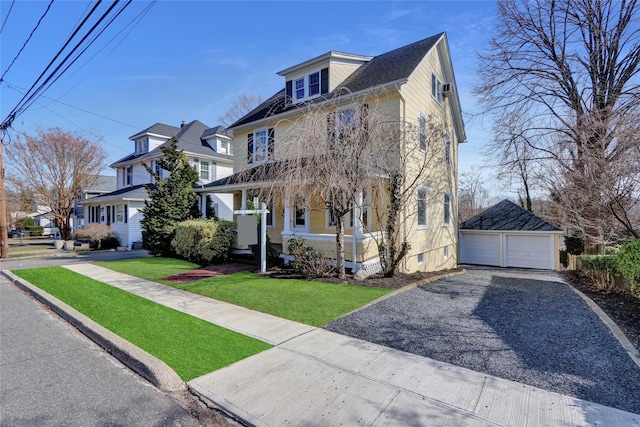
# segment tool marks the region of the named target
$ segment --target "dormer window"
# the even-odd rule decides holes
[[[322,94],[328,93],[328,69],[326,68],[321,70],[317,70],[302,76],[297,77],[287,82],[287,95],[292,99],[294,103],[302,102],[311,99],[315,98]]]
[[[139,155],[144,154],[148,152],[149,142],[148,136],[140,139],[136,140],[136,155]]]

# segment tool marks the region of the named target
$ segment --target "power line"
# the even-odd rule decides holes
[[[7,13],[7,15],[4,20],[2,25],[0,28],[0,34],[1,34],[5,26],[9,16],[15,3],[15,0],[12,0],[12,2]]]
[[[41,92],[44,92],[50,88],[81,56],[114,21],[124,10],[127,6],[131,4],[132,0],[127,0],[127,2],[121,9],[116,12],[115,16],[111,17],[107,23],[101,28],[97,34],[93,36],[80,52],[68,63],[60,73],[57,73],[60,69],[75,52],[96,29],[116,5],[115,3],[106,11],[83,38],[76,45],[71,51],[51,74],[26,101],[19,111],[21,112],[30,107],[37,98]]]
[[[0,81],[3,80],[6,75],[20,55],[23,51],[26,46],[31,39],[33,35],[38,28],[42,21],[49,11],[54,1],[55,0],[51,0],[42,16],[41,16],[33,30],[31,32],[27,39],[12,61],[9,66],[5,71],[0,78]],[[6,22],[5,18],[5,20],[2,27],[3,29]],[[12,2],[11,8],[14,6]],[[8,18],[9,14],[5,17]],[[11,9],[9,12],[10,13]]]

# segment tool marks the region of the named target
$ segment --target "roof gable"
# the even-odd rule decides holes
[[[549,231],[558,232],[562,230],[509,200],[506,199],[491,207],[460,224],[460,230],[492,231]]]

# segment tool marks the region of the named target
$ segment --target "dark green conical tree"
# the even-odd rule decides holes
[[[166,178],[161,177],[145,163],[145,168],[155,179],[155,185],[147,186],[149,197],[143,209],[143,219],[141,220],[143,247],[153,255],[172,256],[174,252],[171,246],[171,241],[174,237],[177,224],[182,221],[199,217],[198,198],[192,190],[198,181],[198,174],[189,164],[187,158],[177,146],[177,138],[172,138],[170,145],[161,147],[163,156],[158,165],[170,174]]]

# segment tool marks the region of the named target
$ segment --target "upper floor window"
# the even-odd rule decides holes
[[[418,228],[427,228],[427,186],[419,186],[417,189],[417,222]]]
[[[210,180],[210,165],[208,161],[200,161],[200,179],[203,180]]]
[[[132,185],[133,175],[133,166],[129,166],[124,168],[123,169],[123,186],[130,186]]]
[[[451,137],[449,133],[450,132],[445,132],[444,141],[444,161],[447,166],[451,166]]]
[[[434,73],[432,73],[432,95],[437,101],[437,102],[441,104],[443,100],[442,91],[442,83]]]
[[[148,137],[146,137],[136,140],[136,155],[144,154],[148,152],[148,146],[149,142]]]
[[[317,70],[303,76],[298,77],[292,80],[287,82],[287,95],[293,99],[294,103],[303,101],[314,98],[320,95],[328,92],[328,68]]]
[[[418,122],[419,146],[420,151],[427,151],[427,119],[426,114],[421,111],[420,110]]]
[[[267,161],[272,153],[274,144],[274,131],[273,127],[268,129],[261,129],[248,134],[247,149],[248,163],[257,163]]]
[[[451,222],[451,197],[450,193],[444,193],[443,201],[444,203],[444,215],[443,220],[444,226],[450,226]]]
[[[220,141],[220,147],[219,152],[222,154],[230,154],[230,145],[228,141]]]

